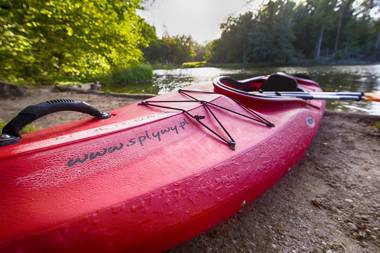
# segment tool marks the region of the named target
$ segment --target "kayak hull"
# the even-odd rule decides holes
[[[24,137],[21,143],[0,149],[0,177],[4,183],[0,191],[3,197],[0,201],[0,252],[162,252],[207,230],[227,218],[268,189],[302,158],[316,133],[324,110],[324,103],[309,106],[295,101],[281,106],[268,102],[271,106],[258,107],[258,112],[276,126],[270,127],[245,119],[221,110],[214,110],[216,115],[236,141],[236,149],[232,150],[198,123],[181,112],[133,104],[112,112],[113,118],[106,120],[84,120],[30,134]],[[225,96],[212,94],[204,94],[197,97],[242,113],[247,113],[240,105]],[[208,111],[199,104],[177,103],[179,107],[196,115],[210,116]],[[183,100],[183,96],[174,92],[154,99]],[[206,117],[203,122],[220,132],[215,121],[210,117]]]

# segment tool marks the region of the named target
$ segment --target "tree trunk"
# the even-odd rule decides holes
[[[320,59],[321,54],[321,50],[322,44],[325,28],[322,24],[320,31],[317,41],[315,51],[315,59]]]
[[[344,9],[343,9],[340,14],[339,17],[336,31],[335,42],[333,51],[333,55],[335,55],[337,53],[338,49],[340,36],[342,24],[342,22],[344,14]]]
[[[343,20],[347,13],[350,9],[351,5],[353,4],[354,0],[346,0],[348,1],[343,1],[342,6],[340,9],[340,13],[339,17],[336,31],[335,42],[334,47],[333,54],[334,56],[337,52],[339,47],[339,43],[341,31],[342,30]]]
[[[242,60],[243,64],[246,65],[247,63],[247,51],[246,46],[243,45]]]
[[[375,45],[375,50],[376,54],[379,52],[380,48],[380,27],[379,25],[378,34],[377,32],[377,37]]]

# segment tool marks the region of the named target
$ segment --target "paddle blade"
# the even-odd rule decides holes
[[[365,93],[364,95],[364,99],[368,101],[380,102],[380,94],[372,93]]]

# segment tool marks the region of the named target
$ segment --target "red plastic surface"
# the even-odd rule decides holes
[[[265,118],[274,123],[275,127],[270,128],[221,110],[214,110],[216,114],[238,143],[234,151],[187,116],[181,112],[155,108],[134,104],[115,110],[112,118],[105,120],[88,119],[70,123],[23,136],[21,143],[0,148],[0,252],[158,252],[166,250],[210,228],[239,210],[242,203],[253,200],[280,179],[303,155],[316,133],[324,110],[324,102],[312,102],[314,106],[298,102],[243,101],[258,110]],[[202,94],[195,97],[213,102],[239,112],[246,113],[239,105],[225,96]],[[206,115],[204,122],[215,127],[216,123],[202,106],[194,103],[179,103],[175,105],[199,115]],[[183,96],[174,92],[152,100],[184,100]],[[310,116],[315,122],[310,125]],[[318,89],[313,83],[309,86]]]

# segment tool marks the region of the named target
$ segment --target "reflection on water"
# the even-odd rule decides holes
[[[380,65],[362,65],[358,66],[327,66],[305,67],[291,67],[269,68],[242,69],[238,70],[234,69],[210,68],[175,69],[173,70],[155,70],[155,78],[153,84],[150,88],[143,88],[155,93],[162,94],[170,91],[176,88],[184,87],[193,84],[203,82],[207,82],[211,83],[214,78],[221,75],[228,75],[238,79],[242,79],[258,75],[262,75],[280,71],[291,74],[298,73],[303,73],[308,75],[314,80],[320,83],[322,87],[325,91],[347,91],[380,92]],[[346,101],[334,102],[328,103],[328,108],[341,111],[347,111],[364,112],[372,114],[380,114],[380,103],[364,102]]]
[[[159,91],[158,94],[163,94],[168,92],[176,88],[180,88],[194,84],[205,82],[209,82],[211,86],[211,84],[213,79],[218,76],[223,75],[232,75],[236,74],[241,73],[241,70],[230,70],[217,68],[206,67],[202,68],[177,69],[171,70],[154,70],[155,77],[153,85],[157,87]]]

